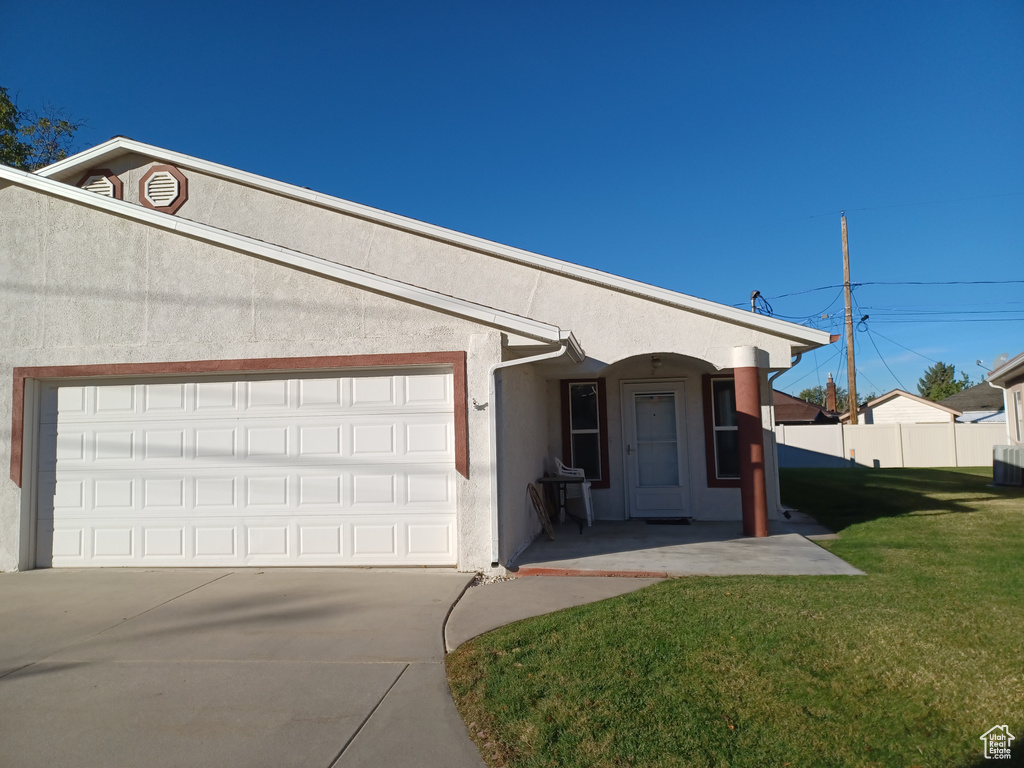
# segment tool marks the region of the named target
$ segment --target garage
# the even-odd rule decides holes
[[[154,566],[451,565],[457,564],[453,376],[450,368],[418,368],[402,370],[256,374],[184,379],[160,378],[43,382],[40,398],[36,564],[42,567]]]

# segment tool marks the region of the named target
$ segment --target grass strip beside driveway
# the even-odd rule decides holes
[[[448,657],[449,681],[460,711],[490,766],[523,766],[973,766],[982,764],[980,734],[1004,722],[1024,745],[1024,494],[1020,489],[990,488],[986,470],[784,470],[783,499],[843,533],[826,548],[867,572],[868,577],[706,577],[671,580],[625,596],[520,622],[473,640]]]

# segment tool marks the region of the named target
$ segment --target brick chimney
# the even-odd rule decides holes
[[[831,373],[829,375],[826,391],[826,410],[835,414],[837,405],[836,400],[836,388]]]

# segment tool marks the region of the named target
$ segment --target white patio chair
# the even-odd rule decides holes
[[[573,483],[565,485],[565,491],[566,499],[582,497],[586,513],[587,525],[592,527],[594,517],[591,493],[591,483],[585,479],[584,482],[579,484]],[[568,467],[555,457],[556,474],[565,476],[585,478],[584,469]]]

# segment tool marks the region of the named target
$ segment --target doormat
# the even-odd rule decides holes
[[[645,521],[649,525],[690,525],[692,521],[692,518],[686,517],[682,517],[678,518],[650,518]]]

